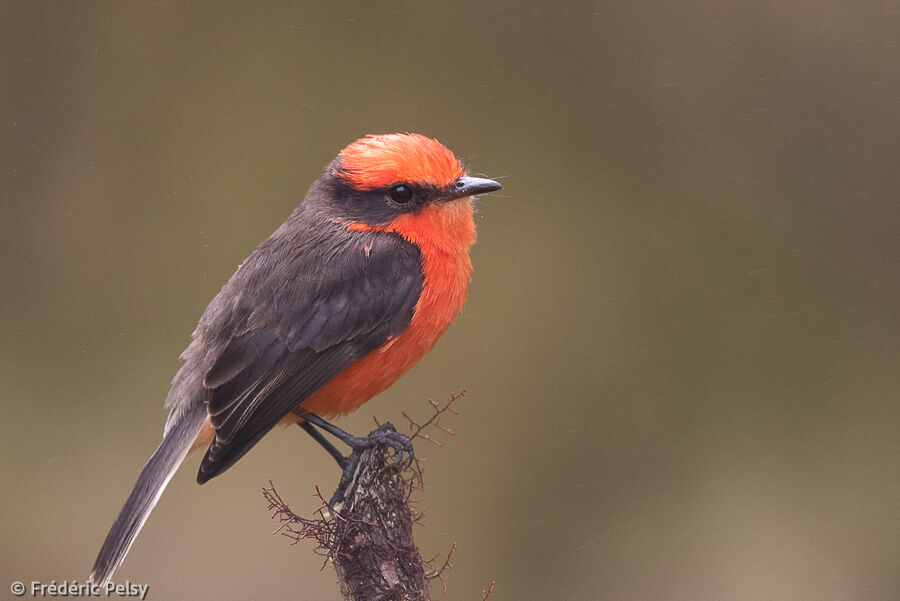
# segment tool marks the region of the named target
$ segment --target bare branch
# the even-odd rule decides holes
[[[410,441],[419,438],[428,440],[437,446],[442,446],[441,442],[432,438],[424,432],[428,427],[432,426],[443,431],[448,434],[455,435],[454,431],[440,423],[441,416],[446,413],[459,414],[452,405],[459,399],[466,395],[466,391],[463,390],[458,393],[451,395],[451,398],[442,406],[432,400],[428,400],[434,412],[427,421],[421,424],[417,422],[404,411],[401,414],[409,421]]]
[[[450,562],[452,555],[456,548],[456,543],[454,542],[443,564],[439,569],[427,572],[426,571],[426,576],[429,580],[438,579],[441,583],[444,595],[446,596],[447,590],[446,582],[443,576],[445,570],[454,568]]]
[[[411,509],[412,492],[422,488],[422,471],[418,459],[408,461],[406,454],[395,451],[388,442],[380,442],[374,446],[354,451],[348,459],[340,484],[331,501],[327,502],[317,486],[315,494],[318,503],[314,518],[305,518],[296,514],[280,496],[271,481],[263,493],[273,518],[280,523],[273,533],[288,536],[293,544],[310,539],[316,541],[316,552],[326,558],[323,566],[333,562],[338,574],[345,601],[426,601],[430,599],[428,584],[435,579],[440,580],[444,596],[448,592],[444,573],[452,567],[451,558],[456,546],[454,542],[440,568],[426,572],[424,566],[431,562],[423,561],[413,539],[412,528],[424,515]],[[443,405],[429,400],[433,415],[420,423],[403,413],[409,423],[410,439],[424,439],[440,446],[440,441],[431,438],[427,431],[434,428],[451,435],[454,431],[440,423],[444,414],[458,414],[453,405],[464,393],[455,394]],[[387,440],[385,433],[398,436],[390,423],[380,424],[369,436],[380,435],[379,440]],[[491,595],[494,583],[483,594],[483,601]]]

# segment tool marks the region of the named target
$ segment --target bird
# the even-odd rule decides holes
[[[476,238],[472,197],[502,189],[499,181],[471,176],[453,152],[434,138],[414,133],[369,134],[349,144],[328,164],[284,223],[250,254],[204,310],[165,400],[169,411],[161,443],[145,465],[106,538],[90,573],[91,583],[106,584],[125,557],[173,474],[191,452],[205,450],[196,479],[200,485],[227,470],[278,424],[299,424],[322,443],[324,438],[312,427],[354,410],[393,384],[431,349],[464,306],[472,269],[469,250]]]

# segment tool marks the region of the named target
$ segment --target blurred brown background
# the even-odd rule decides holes
[[[427,402],[467,388],[445,448],[418,447],[429,463],[419,544],[427,557],[457,545],[447,598],[473,600],[495,579],[494,599],[886,601],[900,598],[900,381],[900,5],[897,1],[778,2],[340,3],[1,2],[0,7],[0,338],[2,592],[11,581],[85,579],[108,527],[161,434],[165,392],[198,316],[240,261],[283,220],[322,168],[345,144],[369,132],[416,131],[440,138],[478,173],[502,177],[506,189],[479,204],[475,273],[467,309],[430,356],[388,392],[340,424],[366,432],[374,415],[399,422],[401,409],[427,416]],[[338,599],[334,573],[306,546],[276,536],[259,489],[271,478],[295,510],[311,513],[313,486],[334,487],[338,474],[330,459],[300,431],[278,429],[223,477],[196,487],[197,456],[176,476],[116,578],[151,584],[150,599]]]

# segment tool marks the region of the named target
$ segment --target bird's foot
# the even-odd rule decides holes
[[[409,437],[402,434],[389,422],[384,423],[364,437],[357,437],[313,414],[305,414],[301,426],[323,446],[334,457],[341,467],[345,468],[349,458],[342,455],[311,426],[315,426],[331,434],[349,446],[353,452],[361,452],[369,448],[383,444],[392,448],[400,460],[404,460],[404,454],[408,456],[405,461],[410,462],[413,457],[413,447]]]
[[[413,457],[413,446],[410,439],[396,430],[396,429],[390,422],[386,422],[364,437],[350,437],[350,439],[345,441],[351,448],[354,453],[361,453],[367,449],[381,445],[389,446],[393,450],[399,461],[408,463],[412,461]]]
[[[343,502],[347,491],[356,479],[361,457],[366,450],[382,445],[390,447],[394,452],[395,456],[404,468],[411,464],[414,458],[413,446],[409,437],[402,434],[389,422],[384,423],[364,437],[357,437],[313,414],[304,414],[305,421],[299,424],[333,456],[342,470],[342,475],[337,489],[328,504],[333,513],[337,505]],[[315,427],[326,431],[345,443],[351,448],[351,453],[347,456],[342,455]]]

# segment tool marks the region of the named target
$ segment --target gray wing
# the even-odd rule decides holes
[[[219,349],[205,364],[210,365],[203,375],[208,410],[216,435],[202,462],[197,479],[201,484],[230,467],[290,411],[352,364],[407,328],[424,284],[420,250],[397,235],[380,232],[350,232],[342,228],[301,232],[295,228],[281,228],[246,261],[208,308],[198,328],[198,340]]]

